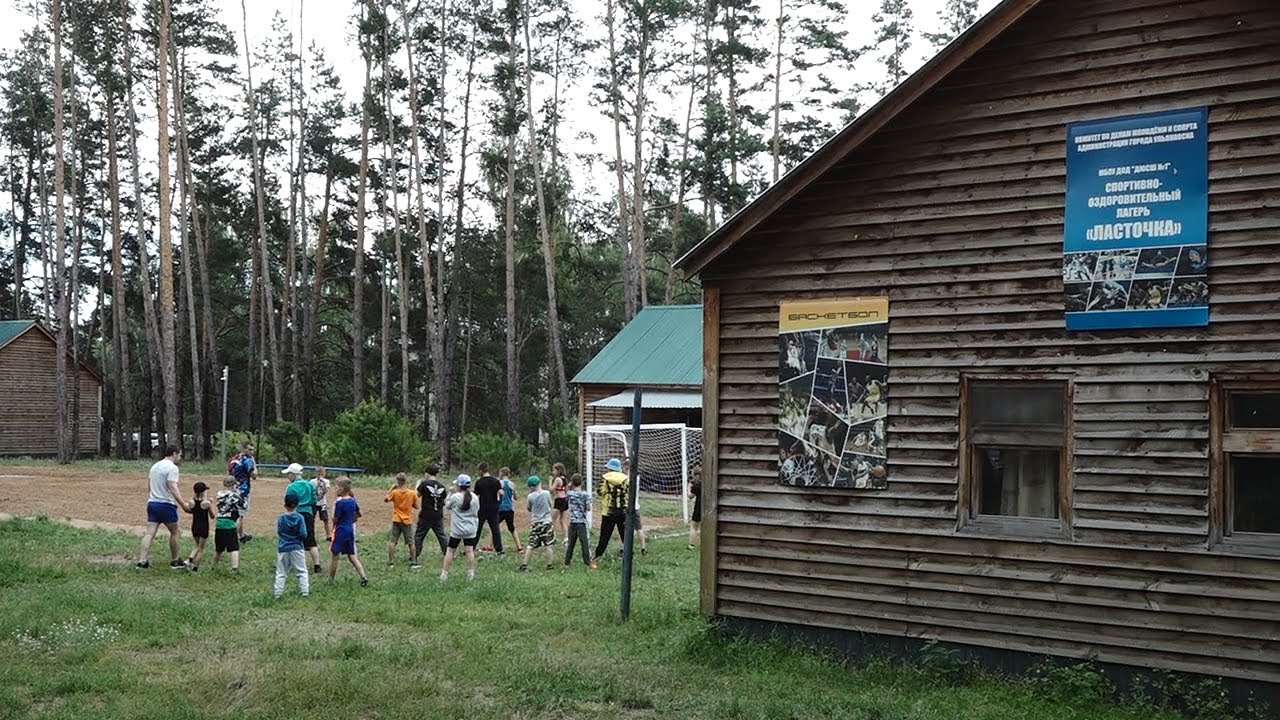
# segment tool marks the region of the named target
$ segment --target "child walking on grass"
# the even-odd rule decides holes
[[[569,519],[569,533],[564,560],[564,567],[569,567],[576,544],[580,544],[583,564],[591,569],[596,569],[597,565],[591,560],[589,547],[588,524],[588,514],[591,510],[592,502],[591,494],[582,489],[583,480],[580,474],[574,474],[569,483],[570,488],[567,493],[567,500]]]
[[[196,482],[193,487],[194,498],[191,508],[188,512],[192,515],[192,534],[195,541],[195,546],[187,560],[187,564],[191,572],[197,572],[209,537],[209,519],[214,516],[212,504],[206,496],[208,485],[203,482]]]
[[[479,498],[471,493],[471,478],[465,474],[460,474],[456,480],[457,490],[446,499],[445,506],[450,512],[450,536],[443,562],[440,577],[441,581],[447,581],[450,569],[456,554],[457,547],[463,544],[467,565],[467,581],[474,580],[476,562],[475,549],[478,539],[478,520]]]
[[[530,475],[527,480],[529,491],[526,505],[532,519],[528,537],[528,543],[525,548],[520,571],[528,571],[530,559],[535,549],[542,548],[545,552],[547,570],[553,569],[553,548],[555,537],[552,525],[552,500],[551,493],[541,487],[541,480],[537,475]]]
[[[334,581],[340,556],[346,556],[360,578],[360,586],[368,586],[367,576],[362,564],[356,553],[354,524],[362,516],[356,500],[352,495],[350,478],[341,475],[334,481],[338,498],[333,507],[333,519],[334,527],[331,548],[331,560],[328,572],[329,583]]]
[[[307,536],[306,522],[298,512],[299,499],[293,492],[285,495],[284,503],[285,511],[278,517],[277,526],[278,545],[277,550],[277,561],[273,593],[276,599],[281,598],[284,592],[287,576],[291,570],[297,577],[300,591],[303,597],[309,596],[309,579],[304,548],[304,542]]]
[[[238,572],[240,549],[238,522],[243,515],[245,498],[238,490],[236,477],[228,474],[223,481],[223,489],[216,494],[216,515],[214,532],[215,554],[213,565],[216,568],[224,552],[229,553],[232,573]]]

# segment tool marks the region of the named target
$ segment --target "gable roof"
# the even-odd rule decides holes
[[[614,384],[636,386],[681,386],[700,387],[702,380],[702,305],[645,306],[573,379],[573,384]]]
[[[676,262],[686,275],[696,275],[731,248],[753,229],[851,153],[965,62],[984,48],[1038,5],[1043,0],[1004,0],[867,111],[726,221]]]
[[[33,320],[9,320],[7,321],[0,321],[0,348],[2,348],[23,334],[37,323]]]
[[[8,345],[34,328],[56,345],[56,337],[42,324],[35,320],[9,320],[0,322],[0,351]],[[91,365],[82,358],[79,364],[99,381],[105,385],[105,378]],[[72,360],[72,355],[68,352],[68,360]]]

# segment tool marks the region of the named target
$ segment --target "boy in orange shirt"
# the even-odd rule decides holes
[[[391,488],[383,502],[392,502],[393,509],[388,551],[388,567],[394,567],[396,551],[399,539],[403,537],[409,551],[412,570],[419,567],[413,535],[413,513],[417,507],[417,492],[407,485],[407,476],[402,472],[395,476],[396,485]]]

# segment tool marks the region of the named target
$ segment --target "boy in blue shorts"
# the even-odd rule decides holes
[[[354,525],[361,515],[359,507],[351,492],[351,480],[345,476],[339,476],[334,483],[338,498],[333,507],[332,517],[334,525],[330,566],[328,572],[328,579],[331,583],[335,578],[340,556],[346,556],[360,577],[360,586],[368,586],[367,576],[362,564],[356,553]]]

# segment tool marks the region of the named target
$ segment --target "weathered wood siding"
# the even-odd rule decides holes
[[[57,453],[57,409],[55,368],[57,347],[38,329],[31,329],[0,350],[0,455],[53,455]],[[81,366],[79,370],[80,405],[77,449],[80,454],[94,454],[98,451],[100,417],[99,390],[102,383],[89,371]],[[76,365],[68,358],[68,384],[75,384]]]
[[[1234,555],[1210,544],[1209,377],[1219,371],[1280,372],[1280,5],[1273,0],[1064,0],[1043,3],[703,272],[703,285],[719,294],[719,312],[716,457],[714,600],[716,614],[1077,657],[1280,682],[1280,557]],[[1209,328],[1067,334],[1064,328],[1061,270],[1067,122],[1202,105],[1209,107],[1211,320]],[[884,294],[890,295],[890,488],[885,492],[803,491],[777,482],[777,309],[783,299]],[[964,371],[1065,373],[1074,379],[1073,529],[1071,539],[1031,541],[958,529],[959,379]]]

